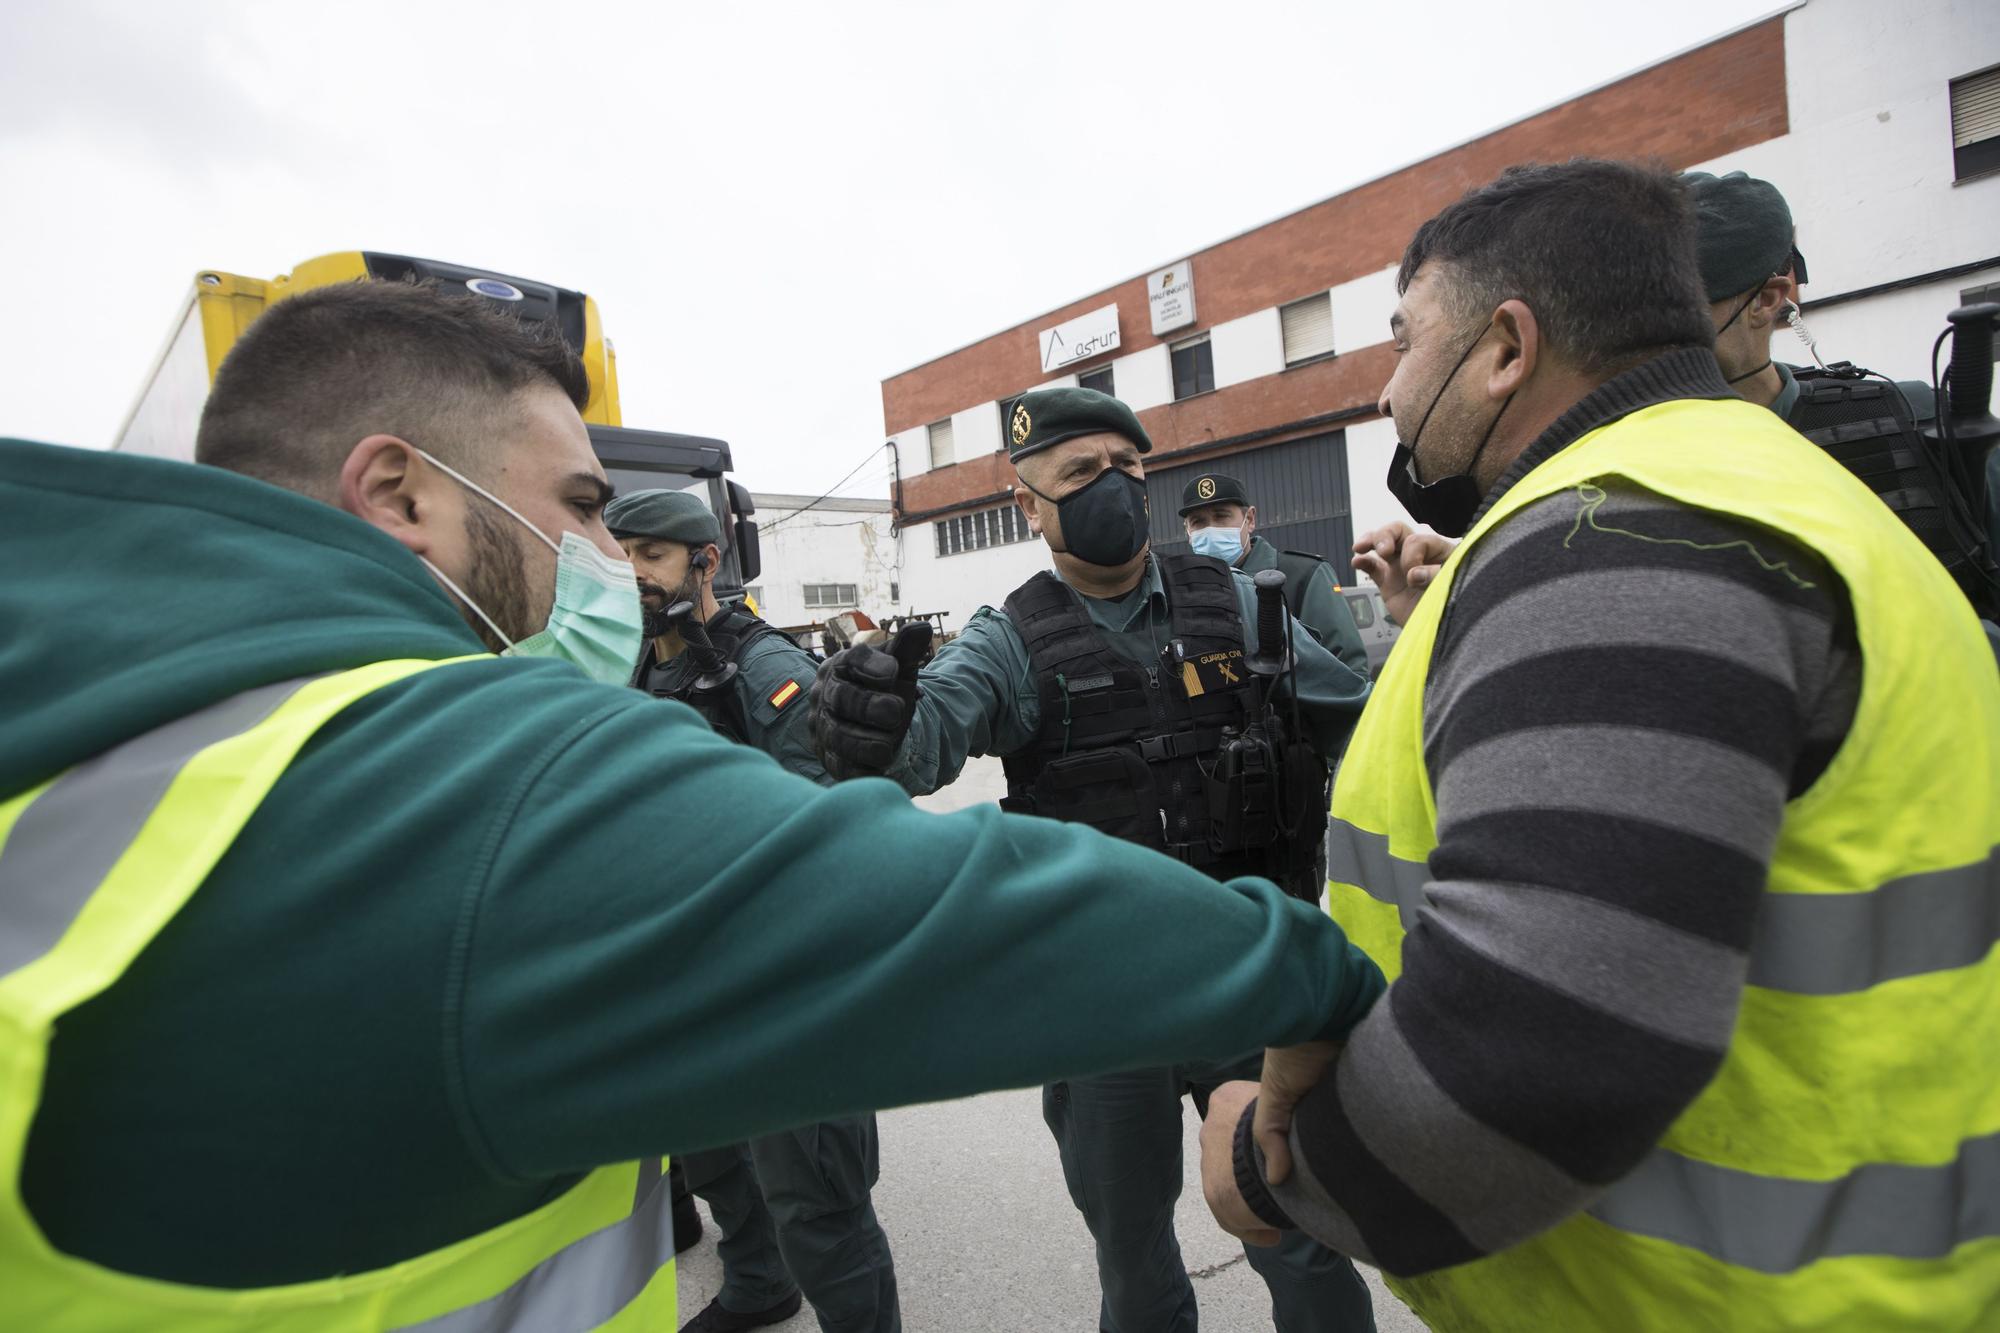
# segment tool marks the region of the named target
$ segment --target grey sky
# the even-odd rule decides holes
[[[1775,0],[1682,0],[1627,23],[1601,1],[1555,0],[1510,10],[1450,0],[1421,4],[814,4],[228,3],[7,0],[0,10],[0,246],[12,260],[19,306],[0,331],[6,390],[0,433],[92,445],[108,443],[198,268],[270,277],[325,251],[375,249],[479,265],[590,291],[617,346],[626,424],[724,436],[753,488],[815,494],[881,444],[880,379],[1770,12]],[[882,494],[887,471],[873,463],[842,490]]]

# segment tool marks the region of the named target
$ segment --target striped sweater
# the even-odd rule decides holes
[[[1404,973],[1353,1035],[1333,1074],[1302,1102],[1294,1121],[1294,1175],[1268,1190],[1246,1116],[1237,1143],[1237,1177],[1253,1209],[1274,1225],[1301,1227],[1331,1247],[1406,1276],[1468,1261],[1526,1239],[1571,1215],[1635,1166],[1719,1070],[1741,998],[1756,912],[1786,804],[1822,772],[1851,724],[1861,668],[1845,592],[1819,559],[1778,533],[1626,486],[1557,493],[1523,508],[1480,540],[1454,578],[1425,692],[1424,755],[1436,795],[1439,842],[1429,861],[1428,905],[1404,940]],[[1707,352],[1676,352],[1615,378],[1581,401],[1518,459],[1487,502],[1585,432],[1654,402],[1729,396]]]

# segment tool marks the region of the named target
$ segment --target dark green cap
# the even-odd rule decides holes
[[[1219,473],[1205,472],[1199,474],[1184,487],[1179,514],[1184,517],[1193,510],[1215,504],[1234,503],[1248,507],[1251,503],[1243,485],[1238,479]]]
[[[1104,432],[1120,434],[1132,442],[1141,453],[1151,452],[1151,443],[1133,411],[1124,402],[1096,390],[1077,388],[1059,388],[1026,392],[1008,412],[1008,420],[1002,424],[1008,441],[1010,460],[1015,461],[1073,438]]]
[[[1700,172],[1685,173],[1682,178],[1689,188],[1696,213],[1698,259],[1707,299],[1713,303],[1746,293],[1771,277],[1792,270],[1799,283],[1805,282],[1804,260],[1794,249],[1794,223],[1786,200],[1774,185],[1738,171],[1721,176]]]
[[[605,523],[615,537],[634,537],[679,542],[695,545],[719,544],[721,540],[720,524],[703,497],[698,492],[664,489],[650,489],[615,498],[604,510]]]

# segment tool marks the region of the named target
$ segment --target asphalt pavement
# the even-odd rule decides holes
[[[906,1333],[1087,1333],[1097,1327],[1098,1291],[1091,1239],[1068,1197],[1053,1141],[1041,1119],[1039,1089],[1023,1089],[889,1111],[880,1115],[882,1175],[873,1200],[894,1252]],[[1220,1333],[1271,1329],[1269,1296],[1235,1240],[1216,1228],[1201,1198],[1198,1176],[1198,1119],[1184,1100],[1184,1180],[1176,1224],[1184,1259],[1195,1285],[1204,1330]],[[681,1319],[691,1318],[720,1288],[712,1220],[702,1241],[679,1259]],[[918,803],[940,811],[997,799],[1004,787],[998,760],[975,760],[953,786]],[[1379,1333],[1418,1333],[1423,1327],[1366,1266]],[[788,1333],[808,1333],[818,1327],[809,1306],[793,1319],[774,1327]]]

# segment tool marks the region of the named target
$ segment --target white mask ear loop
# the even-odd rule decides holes
[[[511,649],[516,643],[499,628],[485,612],[434,564],[422,555],[416,556],[426,568],[484,622],[497,638]]]
[[[416,453],[472,491],[496,505],[533,533],[554,551],[560,554],[561,549],[558,543],[550,539],[535,525],[527,520],[515,509],[484,488],[434,457],[420,447],[412,445]]]

